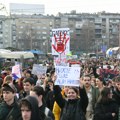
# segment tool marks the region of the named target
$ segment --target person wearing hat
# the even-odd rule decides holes
[[[0,120],[16,120],[21,117],[20,110],[17,102],[15,98],[17,90],[13,84],[14,83],[8,83],[10,84],[5,83],[5,85],[4,83],[2,87],[3,101],[0,105]]]

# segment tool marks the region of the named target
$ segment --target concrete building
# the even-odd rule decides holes
[[[119,42],[119,36],[120,18],[120,14],[111,13],[107,13],[103,12],[93,14],[87,13],[76,13],[76,11],[72,11],[71,13],[60,14],[56,17],[55,18],[55,26],[58,27],[62,26],[63,27],[69,27],[72,32],[71,35],[71,50],[75,51],[92,52],[97,52],[102,50],[104,52],[106,48],[118,46]],[[63,24],[65,21],[69,23]],[[66,19],[61,19],[64,18]]]
[[[49,16],[38,15],[12,15],[8,17],[4,16],[0,16],[0,48],[4,48],[11,47],[16,48],[22,50],[34,49],[38,49],[43,51],[46,52],[50,51],[50,31],[53,27],[54,29],[54,18]]]
[[[16,16],[17,20],[16,18],[16,32],[17,48],[21,49],[22,50],[33,49],[37,49],[41,50],[45,52],[49,52],[47,51],[50,50],[50,31],[52,28],[54,24],[54,19],[52,17],[40,15],[39,16],[35,15],[24,15],[22,16]]]
[[[0,16],[0,48],[5,48],[11,46],[12,46],[12,40],[11,27],[11,23],[12,21],[10,17],[6,16]]]
[[[120,31],[120,14],[102,12],[93,14],[87,13],[76,13],[76,11],[72,11],[71,13],[63,13],[65,14],[60,13],[56,16],[33,15],[22,15],[24,14],[18,15],[12,14],[9,16],[0,16],[0,48],[12,47],[20,49],[20,50],[35,49],[43,50],[45,52],[51,52],[50,45],[51,47],[50,38],[50,34],[52,29],[55,28],[63,28],[67,27],[70,28],[71,39],[70,44],[70,49],[76,53],[85,52],[97,52],[102,50],[104,52],[107,48],[111,47],[115,47],[119,45]]]

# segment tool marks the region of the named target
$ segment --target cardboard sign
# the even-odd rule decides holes
[[[61,66],[57,66],[56,65],[55,70],[57,77],[57,79],[55,83],[56,85],[60,85],[73,86],[79,86],[80,72],[81,68],[79,67],[67,67]]]

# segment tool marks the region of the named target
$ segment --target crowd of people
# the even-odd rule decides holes
[[[106,60],[102,59],[91,59],[93,60],[80,61],[81,71],[79,81],[79,87],[71,86],[60,86],[54,84],[57,78],[54,65],[50,63],[45,74],[38,76],[32,74],[32,67],[22,69],[22,77],[18,79],[14,79],[12,75],[12,70],[13,69],[9,68],[2,70],[0,80],[0,120],[120,120],[120,60],[114,59],[110,59]]]

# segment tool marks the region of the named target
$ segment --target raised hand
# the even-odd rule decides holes
[[[82,79],[81,77],[79,82],[80,84],[80,88],[83,88],[84,84]]]
[[[55,84],[56,78],[57,80],[57,75],[53,75],[52,80]]]

